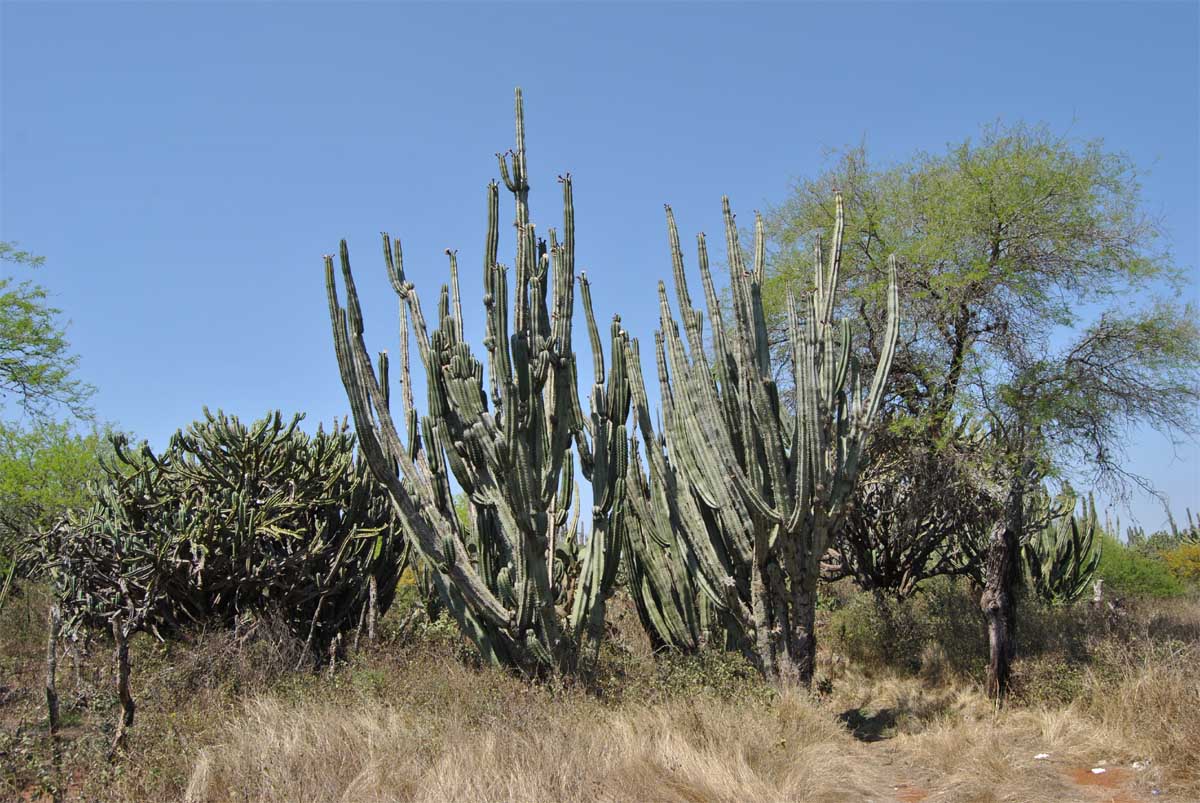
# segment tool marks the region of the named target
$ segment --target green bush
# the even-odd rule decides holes
[[[1185,588],[1162,560],[1145,556],[1129,548],[1114,538],[1106,535],[1103,540],[1103,547],[1097,574],[1104,581],[1105,589],[1119,595],[1165,597],[1179,596],[1184,593]]]
[[[984,623],[978,607],[978,599],[962,578],[936,577],[921,583],[915,596],[897,600],[887,597],[877,599],[868,594],[859,592],[842,596],[840,605],[828,615],[827,636],[832,647],[854,663],[878,667],[886,666],[912,672],[921,670],[932,645],[940,647],[936,652],[953,672],[972,676],[986,665],[987,647]]]
[[[1163,559],[1172,575],[1183,583],[1200,584],[1200,543],[1194,544],[1184,544],[1162,554]]]

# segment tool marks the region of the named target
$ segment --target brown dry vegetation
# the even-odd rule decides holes
[[[1200,800],[1194,747],[1200,740],[1200,603],[1183,601],[1140,606],[1116,624],[1094,621],[1083,611],[1029,611],[1017,677],[1018,698],[998,714],[980,692],[971,611],[960,606],[964,592],[937,588],[892,621],[907,652],[883,660],[864,646],[879,626],[849,591],[833,594],[822,623],[824,642],[817,694],[778,693],[762,685],[739,659],[717,654],[651,659],[626,609],[620,614],[597,676],[587,684],[534,683],[466,661],[453,630],[439,623],[361,651],[333,673],[295,672],[296,648],[268,628],[244,635],[201,634],[185,645],[136,644],[134,680],[140,708],[127,754],[111,765],[102,758],[116,705],[104,646],[97,641],[77,677],[70,657],[61,663],[64,727],[57,763],[49,748],[40,691],[43,647],[39,595],[26,594],[0,620],[0,799],[37,799],[57,786],[67,799],[111,801],[476,801],[1036,801]],[[1109,771],[1100,777],[1089,772],[1102,762]],[[1150,759],[1148,769],[1134,770],[1131,763]]]

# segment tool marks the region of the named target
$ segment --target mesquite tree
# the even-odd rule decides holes
[[[363,337],[363,319],[344,240],[341,246],[341,269],[346,295],[345,309],[339,303],[332,257],[326,257],[326,281],[336,354],[364,453],[427,567],[443,602],[486,661],[534,671],[572,669],[601,639],[606,601],[615,583],[622,542],[619,526],[625,486],[629,392],[625,375],[624,332],[615,318],[611,330],[612,363],[607,373],[586,279],[580,280],[595,368],[590,420],[585,420],[578,401],[576,359],[572,347],[575,275],[575,228],[571,177],[562,175],[562,240],[553,228],[539,241],[530,214],[522,95],[516,90],[516,145],[498,158],[503,182],[515,200],[516,257],[510,316],[509,269],[499,262],[499,186],[493,181],[487,188],[487,230],[483,262],[486,370],[464,338],[456,254],[450,252],[450,285],[442,288],[436,328],[430,332],[415,285],[406,276],[399,242],[383,236],[388,276],[401,306],[402,436],[391,411],[385,358],[377,375]],[[572,470],[571,451],[573,444],[593,491],[592,523],[572,599],[559,608],[555,576],[555,547],[562,539],[569,497],[562,492]],[[410,320],[429,392],[426,415],[418,416],[413,401],[407,342]],[[470,498],[472,550],[453,507],[451,477]]]
[[[705,348],[702,313],[692,307],[675,219],[667,207],[670,249],[685,342],[671,312],[664,285],[660,282],[661,329],[657,336],[667,449],[701,515],[681,526],[714,603],[743,633],[743,644],[769,679],[810,684],[815,665],[815,612],[820,563],[852,494],[899,334],[895,262],[889,266],[888,315],[882,350],[869,390],[862,392],[858,362],[852,358],[849,320],[836,327],[833,318],[844,229],[840,197],[827,268],[817,246],[813,288],[803,311],[790,295],[788,332],[796,400],[792,410],[781,402],[772,367],[761,291],[765,273],[765,250],[762,220],[756,220],[753,263],[747,266],[727,198],[723,203],[732,300],[732,327],[727,323],[710,273],[704,235],[698,237],[699,268],[707,302],[712,358]]]

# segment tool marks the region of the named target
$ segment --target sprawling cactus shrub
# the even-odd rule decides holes
[[[975,426],[965,420],[938,442],[923,434],[878,430],[869,447],[870,458],[859,479],[850,505],[835,536],[834,549],[826,556],[823,574],[829,580],[851,577],[863,591],[900,598],[912,594],[920,581],[939,575],[968,575],[982,582],[981,547],[999,511],[978,464],[979,438]]]
[[[483,266],[488,381],[485,385],[483,364],[464,340],[456,255],[450,252],[450,285],[442,288],[436,329],[429,332],[417,291],[405,273],[400,246],[384,234],[384,255],[391,284],[401,303],[401,382],[405,438],[391,415],[386,369],[377,374],[363,339],[363,320],[344,240],[341,247],[341,268],[346,294],[345,309],[339,303],[332,257],[326,257],[326,277],[336,354],[363,451],[426,564],[449,611],[486,660],[530,670],[569,670],[601,636],[606,601],[614,585],[622,542],[619,513],[623,505],[628,444],[625,425],[629,405],[623,332],[615,319],[612,328],[612,366],[607,374],[586,280],[580,281],[595,366],[591,418],[586,424],[578,401],[576,362],[572,346],[574,304],[575,234],[571,176],[560,177],[563,196],[562,239],[550,228],[547,243],[537,238],[530,214],[522,96],[516,91],[516,146],[499,160],[503,181],[515,200],[516,251],[514,292],[510,318],[508,268],[498,263],[499,228],[498,187],[493,181],[487,188],[488,225]],[[579,453],[582,473],[593,485],[592,525],[571,598],[558,605],[562,589],[555,586],[555,545],[562,542],[567,506],[563,486],[570,480],[572,443]],[[410,317],[428,387],[428,413],[419,419],[412,402],[407,343]],[[451,477],[469,497],[473,519],[470,549],[451,499]]]
[[[395,528],[386,495],[355,455],[355,441],[346,423],[310,436],[299,429],[300,415],[286,423],[277,412],[247,427],[235,417],[205,412],[205,419],[176,434],[165,451],[157,456],[146,445],[131,451],[120,438],[114,442],[115,458],[104,465],[107,480],[96,489],[95,503],[56,528],[48,544],[66,623],[108,624],[119,619],[126,635],[146,629],[166,638],[188,624],[230,626],[267,613],[282,618],[291,632],[315,650],[323,650],[337,635],[357,625],[370,599],[371,578],[377,582],[379,610],[389,606],[403,560],[403,542]]]
[[[668,207],[667,220],[677,295],[686,343],[672,316],[664,285],[659,286],[662,328],[657,337],[665,423],[666,448],[699,515],[682,522],[679,531],[690,541],[705,592],[743,634],[743,645],[768,677],[785,682],[811,682],[815,655],[814,619],[821,558],[843,516],[862,465],[863,451],[893,357],[898,328],[895,264],[891,262],[887,325],[881,356],[868,392],[861,391],[857,361],[852,358],[849,321],[835,327],[833,317],[844,227],[841,196],[827,269],[818,248],[813,289],[803,316],[794,299],[789,299],[791,345],[797,401],[794,413],[781,403],[771,367],[761,292],[766,269],[762,219],[756,221],[754,262],[747,266],[727,198],[723,204],[732,298],[731,328],[727,323],[710,274],[704,235],[698,238],[700,272],[708,307],[712,359],[705,347],[702,312],[692,308],[676,224]]]
[[[1101,543],[1097,536],[1097,517],[1093,498],[1090,494],[1084,503],[1081,517],[1073,514],[1077,499],[1072,495],[1067,495],[1053,504],[1044,493],[1039,501],[1044,523],[1028,536],[1022,547],[1024,577],[1028,588],[1047,603],[1059,605],[1072,603],[1089,591],[1101,557]]]

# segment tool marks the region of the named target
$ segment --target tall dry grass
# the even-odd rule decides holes
[[[66,669],[62,689],[68,721],[64,766],[47,774],[39,687],[42,640],[36,616],[0,623],[0,661],[9,691],[0,706],[0,799],[35,799],[36,784],[58,777],[63,800],[146,801],[712,801],[874,801],[878,803],[1139,800],[1200,800],[1195,744],[1200,744],[1200,604],[1185,601],[1133,608],[1125,620],[1101,626],[1076,612],[1041,612],[1030,620],[1016,674],[1019,694],[1000,712],[982,695],[968,662],[952,655],[970,635],[930,618],[919,654],[890,665],[840,654],[838,636],[825,627],[818,694],[779,693],[761,684],[741,660],[713,652],[692,658],[653,657],[620,632],[610,639],[599,675],[586,685],[535,683],[464,661],[453,629],[435,626],[359,654],[333,674],[294,671],[295,653],[267,627],[240,636],[209,632],[186,644],[158,645],[145,638],[134,644],[134,684],[140,707],[128,754],[113,766],[102,760],[113,713],[110,656],[98,641],[78,683]],[[1101,761],[1108,762],[1111,790],[1080,784]],[[921,603],[929,610],[955,610],[949,598]]]
[[[627,703],[611,707],[579,691],[535,689],[496,673],[413,665],[414,684],[436,693],[403,705],[363,699],[352,704],[260,696],[250,701],[225,725],[216,743],[200,751],[184,797],[190,801],[252,800],[271,801],[719,801],[852,801],[878,799],[885,780],[874,771],[866,748],[821,709],[800,695],[785,695],[770,704],[705,694],[643,706]]]

